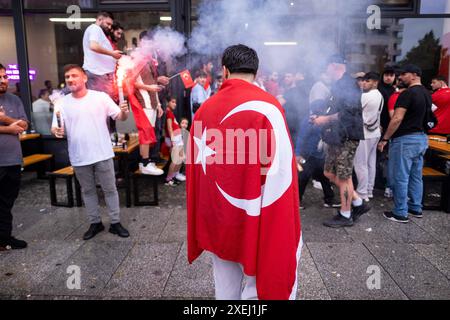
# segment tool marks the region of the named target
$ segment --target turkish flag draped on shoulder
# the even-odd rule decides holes
[[[181,79],[184,85],[185,89],[188,89],[194,86],[195,84],[195,83],[192,78],[190,73],[188,69],[181,71],[180,74]]]
[[[212,252],[222,259],[239,263],[243,266],[245,275],[256,276],[258,298],[263,300],[288,299],[292,296],[301,246],[301,232],[297,178],[297,172],[291,140],[282,108],[275,98],[254,85],[240,79],[226,80],[218,93],[206,101],[195,115],[190,134],[187,153],[187,185],[188,237],[188,259],[191,264],[204,250]]]

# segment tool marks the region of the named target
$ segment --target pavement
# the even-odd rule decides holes
[[[176,187],[160,186],[160,206],[121,208],[122,223],[129,229],[132,237],[123,239],[108,233],[107,229],[89,241],[83,241],[82,236],[89,226],[83,208],[51,207],[48,181],[36,179],[33,173],[25,173],[19,197],[13,210],[15,236],[28,242],[30,246],[24,250],[13,250],[0,252],[0,299],[177,299],[195,300],[200,299],[214,299],[214,288],[210,257],[205,253],[190,266],[186,260],[186,213],[184,184]],[[370,203],[372,210],[366,214],[351,228],[331,229],[323,226],[322,222],[333,215],[335,209],[327,209],[323,207],[321,191],[309,186],[306,192],[304,202],[306,209],[301,211],[301,218],[304,244],[298,278],[298,299],[315,300],[367,299],[371,300],[438,299],[450,299],[450,214],[436,211],[425,211],[423,219],[410,218],[409,224],[399,224],[386,220],[382,215],[383,211],[392,207],[391,200],[383,198],[382,191],[376,190],[375,197]],[[101,202],[104,223],[107,228],[109,223],[104,202]],[[64,184],[58,184],[58,194],[64,195]],[[79,271],[80,277],[79,287],[73,276]],[[125,204],[124,191],[120,189],[121,204]]]

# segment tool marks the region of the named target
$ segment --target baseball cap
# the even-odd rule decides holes
[[[379,74],[375,72],[370,72],[366,73],[363,79],[366,80],[375,80],[379,81],[380,79],[380,74]]]
[[[400,74],[409,73],[414,73],[418,75],[420,77],[422,76],[422,72],[421,68],[416,65],[412,64],[408,64],[408,65],[403,66],[400,71]]]
[[[355,79],[363,79],[365,75],[365,73],[363,72],[359,72],[351,74],[351,77]]]
[[[396,70],[394,66],[390,65],[386,66],[385,67],[383,73],[384,74],[395,74],[396,72]]]
[[[335,55],[331,55],[327,60],[327,64],[333,64],[331,63],[342,64],[347,64],[347,62],[345,58],[342,55],[338,54],[333,54]]]

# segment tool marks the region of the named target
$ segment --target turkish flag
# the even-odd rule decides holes
[[[145,113],[144,109],[135,96],[134,93],[129,92],[128,97],[134,117],[136,126],[138,130],[139,144],[147,145],[153,145],[157,142],[156,138],[155,131]]]
[[[188,89],[194,86],[195,84],[195,83],[192,78],[190,73],[187,69],[180,72],[180,76],[186,89]]]
[[[222,259],[240,263],[246,275],[256,277],[258,298],[263,300],[286,299],[293,297],[293,293],[301,247],[301,228],[300,221],[297,171],[292,144],[282,107],[274,97],[248,82],[237,79],[224,81],[220,91],[204,103],[195,115],[191,128],[187,151],[187,169],[188,259],[191,264],[204,250],[210,251]]]

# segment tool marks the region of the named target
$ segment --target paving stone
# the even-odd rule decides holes
[[[80,247],[81,243],[69,243],[61,241],[52,241],[41,240],[37,241],[32,241],[28,243],[28,248],[20,250],[13,250],[0,252],[0,295],[21,294],[31,294],[34,287],[39,286],[43,281],[49,275],[62,264]]]
[[[332,299],[405,299],[406,297],[392,279],[389,275],[370,253],[363,244],[357,243],[307,243],[312,257],[319,271],[327,289]],[[367,282],[372,273],[368,273],[369,266],[378,266],[381,276],[381,284],[380,289],[369,289]]]
[[[160,236],[158,241],[163,242],[182,242],[186,241],[187,235],[187,214],[186,210],[180,209],[174,209],[174,213],[171,217]]]
[[[450,280],[450,244],[449,243],[445,244],[432,244],[428,245],[422,244],[415,244],[413,245],[415,249],[441,272]]]
[[[422,229],[431,234],[435,238],[444,243],[450,243],[450,214],[442,212],[431,211],[429,212],[424,212],[423,218],[419,219],[411,218],[412,222],[418,225]]]
[[[186,243],[184,243],[176,260],[175,265],[169,278],[163,294],[166,297],[182,297],[198,299],[208,298],[214,298],[214,285],[211,256],[205,251],[191,266],[188,262],[187,257],[187,248]]]
[[[19,234],[20,237],[27,241],[36,240],[63,240],[73,233],[78,228],[84,223],[86,218],[82,208],[70,208],[69,210],[65,208],[52,208],[45,212],[42,212],[43,216],[36,223]]]
[[[302,249],[302,253],[299,266],[297,300],[329,300],[331,299],[329,294],[313,260],[306,244],[304,244]]]
[[[180,250],[181,243],[166,243],[162,244],[139,244],[135,245],[114,275],[108,284],[105,291],[105,295],[110,296],[117,296],[136,297],[140,296],[153,297],[160,297],[164,291],[164,287],[168,279]]]
[[[408,244],[399,243],[388,246],[383,246],[375,244],[366,244],[369,250],[383,266],[384,268],[410,299],[450,299],[450,284],[448,278],[444,275],[431,263],[416,250],[412,245]]]
[[[39,295],[44,294],[62,296],[66,295],[81,296],[88,295],[102,296],[105,288],[107,284],[119,266],[128,254],[133,245],[132,243],[115,241],[99,242],[88,241],[83,243],[79,250],[60,266],[44,281],[40,287],[35,289],[34,294]],[[67,282],[70,276],[67,272],[69,266],[78,266],[80,269],[81,289],[68,289]]]

